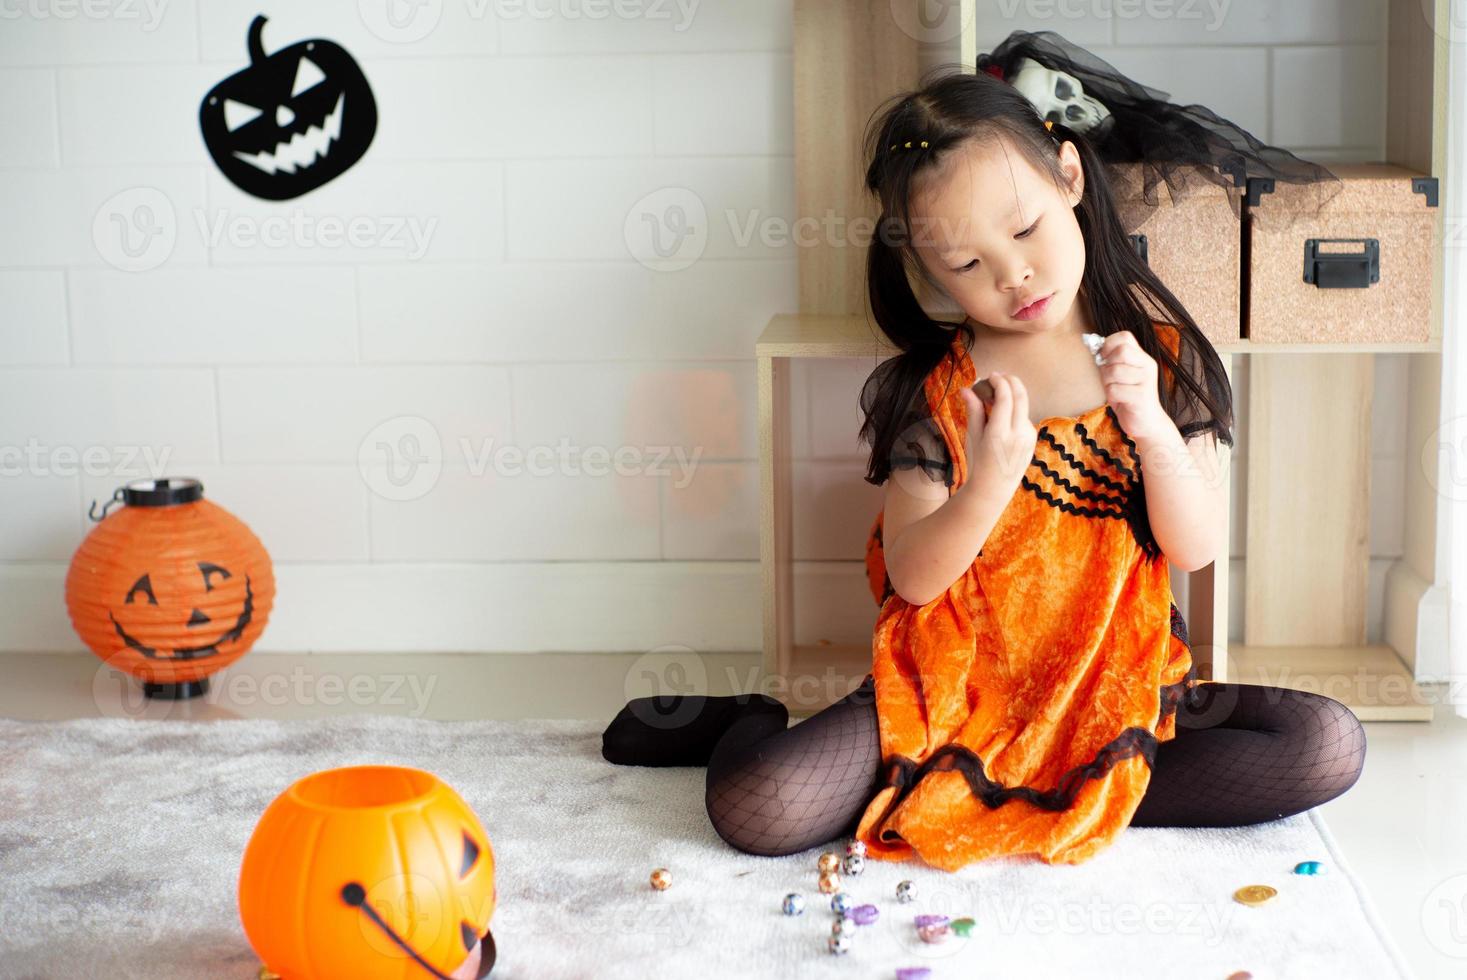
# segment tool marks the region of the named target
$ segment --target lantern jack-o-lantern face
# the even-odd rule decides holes
[[[207,562],[197,562],[199,581],[191,582],[171,578],[161,604],[150,573],[141,574],[132,584],[121,604],[136,610],[122,610],[123,619],[133,626],[131,630],[110,609],[108,615],[118,636],[130,650],[152,660],[191,660],[218,655],[222,644],[238,641],[253,617],[254,597],[249,575],[242,577],[242,596],[234,597],[234,576],[225,567]],[[217,620],[219,609],[236,610],[230,623],[220,634]],[[165,647],[162,642],[169,638],[187,637],[198,635],[200,641]],[[196,599],[215,611],[214,617],[205,612]]]
[[[81,640],[102,662],[143,682],[146,696],[177,700],[205,694],[210,676],[246,655],[267,625],[276,588],[269,554],[250,528],[228,511],[204,498],[202,482],[188,476],[134,480],[116,491],[112,500],[126,504],[114,514],[88,515],[99,522],[79,545],[67,569],[65,596],[68,615]]]
[[[300,42],[266,56],[261,35],[266,19],[262,14],[254,19],[247,35],[251,65],[215,85],[200,105],[200,123],[204,142],[223,175],[244,192],[270,200],[294,199],[340,175],[365,154],[375,132],[378,117],[374,97],[360,66],[344,48],[323,38]]]
[[[476,943],[481,947],[477,978],[487,977],[497,957],[490,924],[496,906],[495,857],[489,838],[475,812],[452,788],[430,772],[403,766],[362,765],[319,771],[294,782],[265,809],[245,849],[241,864],[238,893],[240,918],[249,941],[268,971],[293,980],[321,980],[349,975],[357,980],[394,980],[418,976],[446,980],[465,965]]]

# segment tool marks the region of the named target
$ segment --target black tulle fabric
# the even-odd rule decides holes
[[[1304,210],[1321,207],[1340,190],[1340,179],[1324,166],[1300,158],[1286,149],[1266,144],[1241,127],[1200,104],[1177,105],[1169,101],[1169,93],[1128,78],[1109,63],[1053,31],[1014,31],[991,51],[978,55],[977,70],[997,69],[1008,82],[1016,75],[1025,56],[1052,70],[1064,72],[1077,78],[1086,93],[1104,105],[1110,115],[1099,125],[1084,134],[1107,163],[1141,163],[1143,197],[1148,204],[1157,205],[1156,185],[1164,180],[1177,201],[1192,193],[1197,176],[1217,185],[1241,187],[1252,177],[1312,186],[1308,199],[1297,206]],[[1239,204],[1239,195],[1228,195],[1235,209]]]
[[[1193,687],[1188,697],[1175,697],[1176,736],[1165,742],[1108,754],[1078,778],[1094,778],[1122,758],[1141,753],[1153,768],[1147,789],[1130,826],[1213,827],[1249,825],[1287,817],[1327,802],[1353,786],[1363,767],[1367,741],[1360,720],[1342,703],[1318,694],[1262,685],[1204,682]],[[789,729],[773,716],[746,718],[734,724],[717,743],[707,768],[705,801],[709,818],[719,836],[741,852],[770,856],[797,853],[850,835],[869,801],[889,782],[915,781],[915,773],[902,773],[901,760],[882,763],[873,683],[869,677],[857,690]],[[984,779],[979,794],[990,805],[1062,805],[1071,788],[1003,788]],[[972,786],[982,763],[949,753],[925,771],[962,770]]]

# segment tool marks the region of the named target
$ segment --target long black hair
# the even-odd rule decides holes
[[[1231,387],[1219,355],[1179,301],[1136,252],[1118,216],[1104,163],[1085,136],[1056,121],[1050,132],[1033,104],[1013,86],[985,72],[973,73],[956,64],[929,69],[917,90],[889,97],[873,115],[863,139],[867,188],[879,201],[880,213],[867,257],[867,285],[871,310],[879,328],[900,353],[879,365],[864,385],[860,399],[865,416],[858,438],[872,447],[866,481],[878,485],[887,480],[899,437],[926,408],[924,382],[962,334],[965,349],[971,349],[975,336],[971,324],[933,320],[917,300],[908,272],[936,289],[912,242],[911,202],[918,177],[936,168],[946,153],[970,140],[1003,136],[1041,173],[1050,175],[1061,189],[1069,185],[1056,153],[1060,141],[1069,140],[1077,147],[1085,177],[1076,215],[1085,244],[1086,260],[1077,302],[1087,302],[1096,331],[1106,335],[1129,329],[1142,349],[1168,371],[1176,383],[1167,385],[1159,371],[1159,400],[1184,435],[1207,428],[1231,447],[1233,416]],[[1158,337],[1152,319],[1178,327],[1177,355]]]

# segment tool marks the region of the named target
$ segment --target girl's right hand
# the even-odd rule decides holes
[[[995,372],[988,377],[994,389],[993,407],[989,411],[971,387],[965,387],[961,393],[968,415],[966,446],[968,473],[966,485],[974,485],[973,493],[997,501],[1006,501],[1013,496],[1033,456],[1037,438],[1037,430],[1029,417],[1027,392],[1018,376]]]

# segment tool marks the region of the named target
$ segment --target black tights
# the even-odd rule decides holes
[[[1362,724],[1344,704],[1322,695],[1263,685],[1202,682],[1177,706],[1176,737],[1158,745],[1148,787],[1130,822],[1131,826],[1219,827],[1255,824],[1297,814],[1343,794],[1359,778],[1367,745]],[[705,803],[716,833],[739,851],[760,855],[788,855],[852,834],[863,811],[877,791],[882,766],[873,683],[869,675],[860,688],[791,728],[782,716],[768,714],[742,718],[718,740],[707,767]]]

